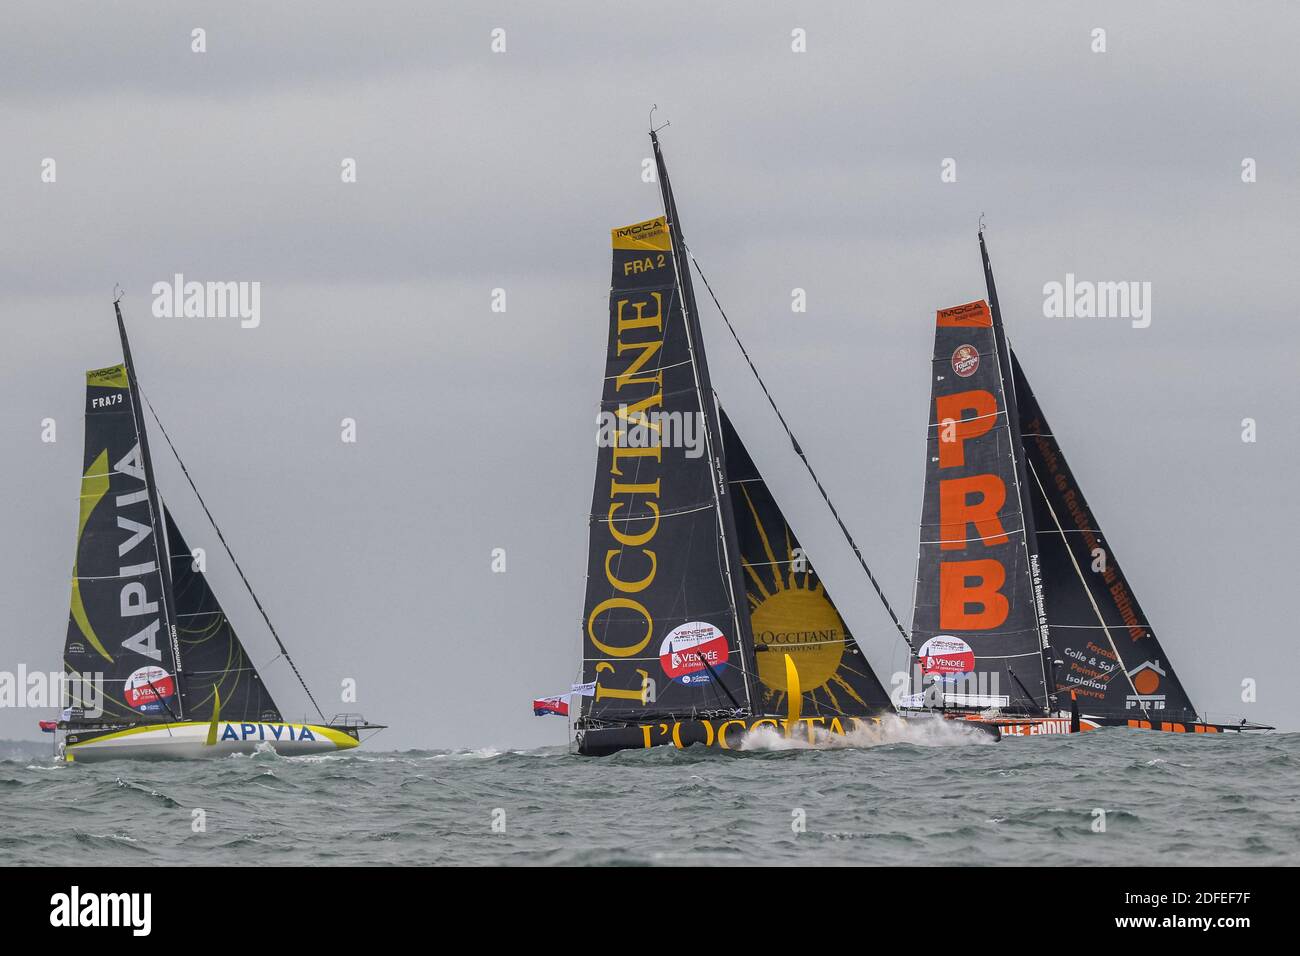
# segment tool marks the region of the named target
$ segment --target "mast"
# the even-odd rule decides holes
[[[162,506],[149,449],[141,399],[128,338],[118,298],[113,302],[121,341],[124,362],[126,369],[133,416],[140,446],[140,452],[146,481],[156,555],[162,580],[164,615],[176,670],[178,721],[184,719],[185,699],[183,668],[179,646],[170,552],[163,516]]]
[[[725,501],[726,481],[722,436],[708,368],[703,351],[702,337],[686,251],[674,197],[656,130],[650,131],[665,216],[667,220],[679,293],[704,431],[724,563],[724,572],[742,666],[747,703],[752,713],[756,665],[744,583],[734,573],[740,562],[735,521],[729,498]]]
[[[1010,377],[1011,364],[1009,348],[1003,324],[991,265],[981,224],[978,235],[996,346],[996,356],[1006,405],[1007,423],[1010,432],[1017,499],[1021,509],[1024,545],[1035,617],[1038,624],[1043,687],[1045,695],[1044,706],[1048,712],[1054,710],[1056,690],[1049,631],[1042,593],[1043,583],[1032,503],[1026,493],[1029,487],[1015,386]]]

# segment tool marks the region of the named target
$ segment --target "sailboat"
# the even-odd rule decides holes
[[[55,744],[66,761],[79,763],[114,758],[192,758],[251,752],[268,746],[283,755],[321,754],[358,747],[363,732],[383,729],[357,715],[341,714],[327,721],[217,527],[213,528],[321,720],[286,721],[206,579],[206,559],[193,552],[163,501],[155,481],[142,400],[119,300],[114,303],[124,362],[87,373],[84,453],[77,541],[64,659],[68,705],[55,726],[65,736]],[[159,429],[174,453],[176,449],[159,422]],[[183,461],[180,467],[198,496]]]
[[[1100,528],[1006,336],[982,225],[979,240],[988,298],[937,311],[924,495],[910,648],[925,692],[909,696],[903,706],[937,708],[951,718],[997,725],[1003,734],[1030,735],[1079,732],[1113,726],[1198,734],[1274,729],[1250,722],[1214,723],[1198,713]]]
[[[590,517],[587,577],[582,626],[582,682],[575,685],[576,709],[549,704],[534,711],[569,714],[577,752],[590,756],[660,746],[736,749],[755,731],[816,743],[824,735],[847,736],[896,712],[889,695],[873,672],[713,390],[680,220],[657,131],[650,131],[664,215],[613,230],[608,342],[601,406],[602,429]]]

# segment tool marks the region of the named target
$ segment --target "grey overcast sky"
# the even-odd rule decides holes
[[[564,721],[531,717],[531,696],[565,691],[577,670],[594,428],[606,335],[610,228],[659,214],[657,187],[640,181],[649,107],[655,102],[687,238],[893,602],[909,610],[920,504],[934,310],[985,296],[975,231],[983,212],[1010,338],[1129,579],[1197,706],[1296,728],[1296,516],[1300,91],[1295,79],[1296,3],[549,3],[317,3],[9,3],[0,28],[0,295],[3,449],[0,670],[61,668],[82,451],[83,370],[120,361],[110,294],[120,282],[142,383],[327,712],[357,709],[393,725],[374,747],[523,747],[564,742]],[[906,663],[901,645],[710,307],[702,315],[717,389],[845,616],[884,678]],[[261,326],[243,330],[236,320],[152,318],[150,286],[178,272],[190,279],[261,282]],[[1044,282],[1081,279],[1151,281],[1153,320],[1043,318]],[[225,559],[212,559],[210,579],[257,661],[271,659],[270,640]],[[218,548],[175,465],[156,442],[160,485],[192,544]],[[282,662],[265,675],[287,714],[307,707]],[[0,708],[0,737],[34,737],[39,711]],[[358,681],[359,705],[338,704],[341,680]],[[807,289],[808,313],[791,313],[792,288]],[[342,418],[357,419],[357,443],[340,441]],[[356,158],[358,182],[341,183],[343,158]],[[491,550],[506,549],[507,573],[491,573]],[[1244,679],[1258,681],[1258,703],[1240,702]],[[507,290],[507,313],[489,309],[495,287]],[[190,52],[195,27],[206,29],[207,53]],[[943,159],[956,159],[957,182],[940,182]],[[1258,441],[1242,442],[1242,419],[1257,420]],[[57,420],[57,442],[40,441],[44,418]],[[807,52],[791,52],[793,29],[806,29]],[[1242,183],[1244,158],[1257,161],[1257,183]],[[56,160],[57,182],[41,182],[43,159]],[[1106,29],[1106,53],[1092,52],[1094,28]],[[496,27],[506,30],[506,52],[489,48]]]

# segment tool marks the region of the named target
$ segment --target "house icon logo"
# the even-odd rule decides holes
[[[1127,672],[1133,687],[1137,691],[1136,695],[1131,694],[1126,697],[1126,709],[1140,709],[1144,707],[1155,709],[1165,709],[1165,694],[1156,692],[1161,688],[1162,679],[1168,675],[1158,661],[1146,661]]]

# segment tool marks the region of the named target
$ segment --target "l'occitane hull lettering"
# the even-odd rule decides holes
[[[766,727],[787,738],[813,743],[820,732],[844,736],[869,725],[879,723],[879,718],[804,717],[794,721],[772,716],[718,720],[687,720],[650,723],[635,726],[587,730],[578,737],[578,752],[583,755],[602,756],[623,750],[670,746],[680,749],[695,745],[721,749],[739,749],[746,733]]]

